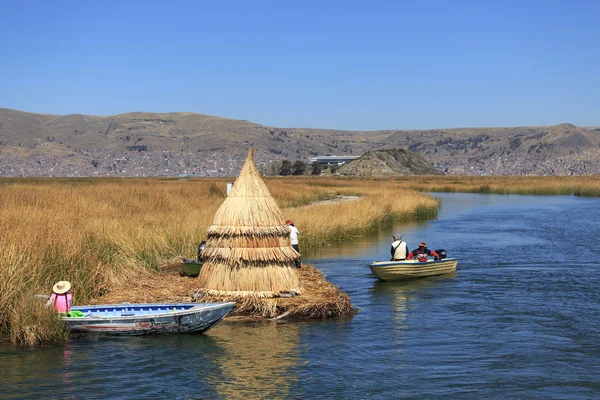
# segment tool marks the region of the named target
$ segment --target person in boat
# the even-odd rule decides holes
[[[290,243],[292,247],[295,250],[299,253],[300,253],[298,237],[299,233],[300,234],[299,230],[295,227],[293,221],[287,219],[286,224],[290,229]],[[300,258],[299,258],[295,260],[295,264],[296,268],[300,268],[301,266],[301,262]]]
[[[418,248],[410,252],[406,258],[406,260],[410,260],[414,258],[421,262],[427,262],[427,256],[431,256],[435,258],[435,260],[439,260],[440,258],[439,254],[436,252],[427,248],[426,242],[420,242]]]
[[[53,287],[53,292],[48,301],[47,306],[52,306],[54,310],[60,313],[67,313],[70,311],[72,303],[72,296],[70,292],[71,286],[70,282],[66,281],[58,281]]]
[[[391,245],[391,249],[390,249],[392,257],[390,261],[402,261],[406,259],[408,251],[407,243],[402,240],[402,234],[398,234],[391,236],[393,237],[393,241]]]

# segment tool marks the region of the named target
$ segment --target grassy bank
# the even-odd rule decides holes
[[[586,197],[600,197],[600,174],[590,176],[576,176],[572,177],[560,176],[549,176],[545,177],[533,176],[432,176],[416,179],[412,177],[395,178],[396,182],[402,182],[409,188],[420,191],[449,192],[463,192],[497,194],[544,195],[570,195]]]
[[[206,238],[206,230],[224,199],[227,179],[194,179],[186,181],[171,179],[0,179],[0,324],[0,335],[22,345],[65,340],[56,330],[55,320],[34,302],[28,301],[37,293],[49,293],[53,284],[60,280],[72,281],[75,304],[84,304],[139,277],[149,277],[164,263],[176,257],[195,258],[197,243]],[[293,219],[302,232],[302,248],[324,245],[336,239],[364,234],[401,219],[435,217],[438,203],[431,197],[406,189],[406,182],[396,181],[318,178],[284,179],[272,178],[265,181],[282,210],[285,218]],[[311,205],[314,201],[327,199],[341,195],[360,195],[360,201]]]

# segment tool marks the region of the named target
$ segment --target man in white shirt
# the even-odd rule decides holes
[[[408,254],[407,246],[406,242],[402,241],[402,234],[397,234],[392,236],[394,240],[391,246],[391,257],[392,255],[391,261],[401,261],[405,260]]]
[[[290,242],[292,247],[300,254],[300,250],[298,244],[298,239],[299,231],[294,225],[293,221],[287,219],[286,224],[290,229]],[[299,258],[295,260],[296,269],[301,267],[301,262],[300,258]]]

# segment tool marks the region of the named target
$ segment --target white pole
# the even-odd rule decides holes
[[[229,195],[231,189],[233,184],[232,182],[228,182],[227,185],[227,195]]]

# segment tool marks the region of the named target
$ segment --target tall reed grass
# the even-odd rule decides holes
[[[394,178],[399,182],[403,182],[410,188],[421,191],[436,192],[463,192],[497,194],[544,195],[570,195],[586,197],[600,197],[600,175],[593,175],[589,176],[546,176],[542,177],[538,176],[430,176],[417,179],[410,177]]]
[[[402,185],[392,182],[388,182],[383,185],[378,181],[347,181],[353,186],[345,190],[339,189],[335,190],[336,195],[357,195],[361,197],[358,201],[318,204],[292,208],[283,210],[286,217],[292,219],[297,227],[302,230],[301,239],[301,249],[323,246],[338,239],[347,239],[392,226],[394,222],[402,220],[415,220],[427,218],[433,218],[437,215],[438,201],[429,196],[424,196],[413,190],[405,190]]]
[[[0,179],[0,337],[24,345],[46,342],[60,342],[65,339],[59,322],[33,295],[49,293],[53,284],[60,280],[72,281],[75,304],[83,304],[141,276],[150,277],[164,263],[177,257],[194,258],[197,244],[206,237],[206,230],[224,199],[227,179],[193,179],[186,181],[170,179]],[[434,199],[417,191],[498,193],[505,194],[600,196],[600,177],[470,177],[445,176],[441,177],[406,177],[391,179],[315,178],[302,177],[265,179],[271,193],[281,208],[285,217],[293,220],[302,232],[301,249],[325,245],[334,240],[349,238],[391,225],[394,221],[436,217],[438,202]],[[342,195],[359,195],[360,200],[353,202],[310,204]]]
[[[167,179],[0,179],[0,333],[0,337],[9,337],[16,343],[49,342],[48,337],[62,338],[56,334],[52,319],[42,318],[36,302],[26,301],[36,294],[49,294],[54,283],[60,280],[69,280],[73,286],[74,304],[83,304],[140,276],[150,276],[164,263],[177,257],[195,258],[196,245],[206,237],[206,230],[224,199],[227,179],[192,179],[187,181]],[[282,209],[285,217],[293,219],[302,230],[303,248],[323,245],[333,240],[358,235],[388,225],[395,219],[408,219],[434,215],[438,203],[433,198],[405,188],[405,184],[398,182],[325,178],[273,179],[265,180],[270,191]],[[359,195],[360,201],[309,206],[310,203],[340,195]],[[40,318],[26,318],[34,314]]]
[[[193,179],[186,181],[173,179],[0,179],[0,336],[22,345],[65,340],[59,321],[32,296],[38,293],[49,294],[53,284],[60,280],[72,281],[75,304],[83,304],[141,276],[150,277],[164,263],[177,257],[194,258],[197,244],[206,237],[206,230],[224,199],[227,179]],[[394,221],[436,217],[438,202],[416,191],[497,193],[506,194],[600,196],[600,177],[483,177],[431,176],[388,179],[319,178],[302,177],[265,179],[271,193],[281,207],[285,218],[293,219],[302,232],[301,249],[325,245],[334,240],[349,238],[391,225]],[[353,202],[310,204],[342,195],[359,195],[360,200]]]

